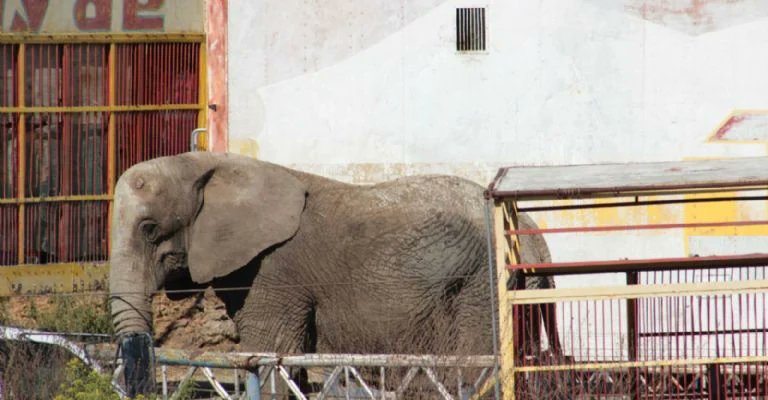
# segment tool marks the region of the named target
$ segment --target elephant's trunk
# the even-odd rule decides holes
[[[151,288],[147,288],[143,272],[148,266],[139,264],[138,260],[113,255],[111,259],[110,278],[110,302],[113,322],[116,336],[139,333],[150,333],[152,324],[151,299]]]
[[[152,319],[150,294],[142,272],[148,267],[128,257],[122,257],[113,253],[111,258],[110,281],[110,302],[115,333],[119,338],[120,352],[124,367],[124,375],[128,397],[132,398],[140,394],[148,394],[153,392],[154,384],[153,358],[151,329]]]

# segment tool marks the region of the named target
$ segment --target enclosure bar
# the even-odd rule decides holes
[[[114,194],[116,179],[116,114],[113,112],[108,113],[107,150],[107,195],[111,198]],[[110,44],[108,59],[108,104],[111,108],[116,105],[116,92],[117,46],[114,42]],[[111,252],[113,202],[109,200],[107,214],[107,250]]]
[[[531,270],[528,275],[549,275],[556,274],[561,275],[574,274],[622,272],[662,270],[672,270],[696,268],[711,268],[741,266],[763,266],[768,265],[768,253],[758,253],[754,254],[716,256],[686,257],[645,259],[569,262],[514,264],[507,265],[508,269],[513,271],[520,270],[524,272]]]
[[[359,367],[410,367],[414,366],[437,367],[492,368],[496,358],[490,355],[472,356],[413,355],[407,354],[319,354],[284,355],[273,353],[244,353],[198,352],[157,347],[153,350],[156,355],[157,364],[173,365],[206,366],[213,368],[238,369],[251,369],[262,366],[269,366],[280,365],[288,367],[333,367],[341,365],[351,365]],[[115,344],[100,344],[88,346],[89,352],[99,359],[113,359],[115,352]]]
[[[0,33],[0,43],[17,44],[74,44],[99,43],[103,44],[114,43],[144,43],[151,42],[158,43],[181,42],[193,42],[203,43],[205,39],[205,34],[199,33],[104,33],[92,34],[70,33],[44,34],[6,33]]]
[[[107,167],[108,179],[108,195],[113,195],[116,178],[116,122],[114,113],[110,112],[108,126],[108,163]],[[115,107],[116,103],[116,43],[111,43],[109,48],[108,65],[108,107]]]
[[[687,223],[665,224],[636,224],[624,225],[581,227],[549,228],[527,229],[511,230],[506,232],[507,235],[515,234],[516,235],[529,235],[546,234],[569,233],[609,232],[614,231],[660,230],[665,229],[691,228],[714,227],[733,227],[763,225],[768,225],[768,220],[758,220],[754,221],[731,221],[704,223]]]
[[[199,47],[198,87],[199,105],[197,128],[208,128],[207,123],[207,114],[208,110],[207,105],[207,46],[204,41]],[[208,131],[204,131],[200,134],[201,138],[198,139],[196,151],[203,151],[208,150],[209,136],[210,138]]]
[[[627,321],[627,332],[628,338],[627,345],[629,361],[637,361],[639,349],[638,322],[638,304],[637,299],[626,299]],[[637,369],[633,368],[629,371],[631,386],[630,400],[640,400],[640,393],[637,389],[639,375]],[[637,285],[639,281],[638,272],[628,272],[626,275],[626,282],[628,286]]]
[[[665,360],[637,361],[626,361],[597,363],[599,362],[556,365],[542,365],[519,367],[515,367],[515,372],[521,373],[530,372],[580,371],[591,370],[601,371],[618,369],[639,368],[684,367],[699,365],[715,365],[732,364],[755,363],[763,363],[768,362],[768,355],[761,356],[745,356],[691,359]]]
[[[17,65],[17,103],[21,109],[17,117],[18,121],[17,127],[18,132],[17,151],[18,161],[17,200],[20,202],[18,208],[18,264],[24,264],[26,260],[25,257],[25,206],[23,202],[25,198],[26,160],[26,126],[24,109],[25,103],[25,83],[26,67],[25,69],[26,48],[25,44],[21,43],[18,48]]]
[[[512,310],[509,291],[507,290],[508,270],[506,266],[508,257],[510,263],[514,265],[520,262],[518,256],[510,242],[518,239],[514,237],[504,237],[504,232],[509,229],[518,229],[516,218],[510,218],[506,201],[496,201],[494,209],[494,235],[497,239],[496,250],[496,272],[497,296],[499,307],[499,327],[500,355],[499,359],[500,367],[500,375],[494,378],[500,380],[503,397],[510,400],[515,400],[515,376],[514,321],[511,314]]]
[[[661,337],[695,336],[731,335],[737,335],[754,333],[758,334],[762,334],[766,333],[766,329],[762,328],[752,328],[746,329],[731,329],[713,330],[691,331],[658,332],[651,332],[639,333],[638,336],[642,338]]]
[[[641,200],[632,201],[605,203],[569,205],[551,206],[523,207],[519,208],[519,212],[534,212],[557,211],[592,209],[620,207],[659,205],[669,205],[676,204],[699,203],[720,202],[743,201],[761,201],[768,200],[768,196],[739,196],[737,197],[722,197],[700,198],[665,200],[649,200],[639,201]]]
[[[198,103],[192,104],[155,104],[133,105],[121,105],[83,106],[54,106],[10,107],[0,107],[0,113],[12,113],[27,112],[32,113],[36,112],[59,113],[77,113],[100,112],[135,112],[158,111],[200,110],[204,110],[204,106]]]
[[[762,280],[719,282],[639,285],[571,288],[526,290],[516,291],[511,295],[510,303],[515,305],[526,304],[552,303],[570,301],[626,299],[633,299],[653,297],[678,297],[729,294],[760,293],[768,290],[768,279]]]
[[[0,205],[5,204],[19,204],[40,203],[44,202],[48,203],[61,202],[74,202],[97,201],[111,201],[114,197],[111,195],[73,195],[71,196],[34,197],[30,197],[21,199],[0,199]]]

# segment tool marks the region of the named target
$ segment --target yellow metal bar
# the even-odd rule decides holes
[[[198,128],[208,128],[207,123],[207,104],[208,100],[207,79],[207,46],[205,42],[200,44],[199,59],[199,103]],[[206,131],[201,133],[197,150],[208,150],[208,147],[210,132]]]
[[[529,366],[515,368],[515,372],[519,373],[532,372],[577,371],[590,370],[605,370],[629,368],[658,367],[692,366],[699,365],[749,363],[759,363],[768,361],[768,355],[761,356],[749,356],[731,357],[688,359],[664,360],[640,361],[628,361],[616,362],[594,363],[551,365]]]
[[[46,203],[61,202],[106,201],[111,201],[114,197],[109,194],[104,194],[100,195],[81,195],[59,196],[46,197],[6,199],[0,199],[0,204],[18,204],[20,205],[34,203],[39,203],[48,202]]]
[[[664,284],[599,287],[566,288],[556,289],[545,289],[516,291],[509,296],[509,304],[537,304],[588,300],[592,301],[603,300],[608,300],[669,297],[756,293],[768,292],[768,280],[745,280],[741,281],[694,283]]]
[[[495,202],[494,213],[494,234],[496,246],[495,250],[497,294],[499,309],[500,371],[500,376],[502,391],[504,399],[515,400],[515,378],[514,373],[515,369],[514,360],[514,328],[511,304],[509,300],[509,293],[507,289],[508,271],[506,267],[507,239],[504,235],[512,220],[507,217],[506,203],[502,202]],[[517,263],[514,252],[509,252],[510,262]]]
[[[54,292],[72,292],[106,290],[108,286],[109,264],[105,263],[76,263],[33,265],[27,264],[0,268],[0,293],[1,297],[23,294],[42,294]]]
[[[580,199],[626,198],[658,196],[672,196],[692,194],[710,194],[732,192],[738,192],[759,191],[768,190],[768,186],[751,186],[728,186],[699,188],[665,189],[622,191],[618,192],[614,191],[597,192],[580,195]],[[508,196],[504,198],[509,199],[516,199],[520,201],[561,201],[565,200],[559,195],[555,194],[546,194],[542,195]],[[568,201],[574,199],[564,199]],[[717,199],[717,196],[712,197]]]
[[[7,43],[20,44],[25,43],[38,44],[42,43],[47,44],[57,44],[66,43],[70,44],[85,43],[157,43],[180,42],[204,42],[205,38],[205,34],[201,33],[86,33],[88,34],[76,33],[46,34],[4,33],[0,33],[0,43]]]
[[[108,164],[107,168],[108,180],[108,196],[113,197],[117,177],[116,176],[116,114],[112,111],[109,115],[108,130]],[[110,44],[108,64],[109,69],[108,76],[108,103],[111,108],[116,104],[116,43]],[[111,249],[112,222],[113,203],[111,200],[108,207],[107,230],[107,248]]]
[[[55,113],[74,113],[97,112],[132,112],[155,111],[193,110],[200,110],[202,106],[199,104],[174,104],[152,105],[119,105],[97,106],[78,106],[56,107],[0,107],[0,113],[17,113],[21,112],[34,113],[38,112]]]
[[[17,70],[18,82],[17,80],[18,105],[22,107],[18,117],[17,132],[18,130],[18,162],[17,199],[21,201],[18,208],[18,263],[22,265],[25,261],[25,207],[23,202],[25,198],[26,160],[26,119],[23,110],[26,101],[25,98],[25,46],[22,42],[18,47]]]

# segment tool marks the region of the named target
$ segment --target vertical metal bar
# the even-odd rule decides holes
[[[637,361],[638,357],[638,340],[637,299],[627,299],[626,303],[627,311],[627,335],[628,357],[629,361]],[[640,394],[637,389],[639,382],[639,370],[636,368],[630,368],[629,372],[630,380],[630,399],[639,400]],[[638,285],[638,272],[628,272],[626,275],[626,281],[627,285]]]
[[[487,50],[486,39],[487,28],[486,13],[486,8],[484,7],[482,8],[481,9],[481,28],[482,26],[481,35],[481,49],[483,50]]]
[[[107,194],[113,195],[117,177],[116,170],[116,122],[117,114],[110,111],[107,115],[108,121],[107,144]],[[112,106],[116,105],[117,97],[116,89],[117,47],[116,43],[112,42],[109,46],[109,53],[107,62],[108,66],[108,105]],[[111,249],[112,222],[113,208],[113,201],[109,201],[108,207],[107,228],[107,255]]]
[[[25,59],[26,44],[22,43],[18,46],[17,67],[17,83],[18,106],[23,109],[18,115],[18,123],[17,128],[18,134],[17,149],[18,163],[17,198],[19,202],[18,209],[18,264],[25,264],[25,205],[22,201],[25,199],[26,169],[26,125],[25,121],[26,115],[24,111],[25,103],[25,78],[26,74]]]
[[[167,400],[168,398],[168,380],[167,367],[166,365],[162,365],[161,369],[162,377],[162,392],[163,400]]]
[[[276,400],[277,396],[276,383],[276,368],[274,365],[271,369],[270,374],[270,386],[271,400]]]
[[[239,374],[239,370],[237,369],[233,369],[234,379],[234,385],[235,395],[238,400],[240,397],[240,387]]]
[[[208,98],[207,81],[207,47],[205,41],[204,41],[199,44],[199,62],[198,75],[199,81],[198,83],[199,87],[198,91],[200,108],[198,112],[197,127],[200,128],[209,128],[209,130],[201,135],[200,143],[204,144],[197,149],[200,150],[207,151],[209,147],[208,144],[213,133],[208,126],[208,121],[207,114],[208,110],[207,105]],[[223,133],[215,133],[220,135]]]
[[[457,399],[459,400],[463,400],[463,390],[462,388],[463,384],[462,373],[462,369],[459,367],[457,367]]]
[[[511,307],[507,287],[507,279],[506,258],[508,252],[511,264],[519,263],[518,255],[511,248],[507,251],[506,224],[514,224],[510,228],[517,230],[518,228],[512,221],[508,221],[505,217],[507,205],[502,201],[495,204],[494,213],[494,235],[497,245],[495,250],[496,260],[496,274],[497,296],[499,307],[500,364],[501,369],[500,376],[497,375],[497,380],[502,379],[502,390],[505,399],[515,400],[515,381],[514,368],[515,364],[514,333],[514,319],[510,319],[511,315]],[[509,240],[517,240],[516,235]]]
[[[381,365],[380,370],[380,392],[381,400],[385,400],[386,398],[385,393],[386,395],[385,376],[385,367]],[[495,337],[495,332],[494,335]]]
[[[260,389],[260,384],[259,380],[258,369],[254,371],[248,371],[246,377],[246,396],[248,400],[260,400],[261,396]]]
[[[350,377],[349,368],[348,366],[344,366],[345,382],[344,381],[345,393],[345,400],[350,400]]]

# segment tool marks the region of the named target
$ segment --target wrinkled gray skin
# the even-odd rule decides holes
[[[113,319],[117,334],[151,331],[150,294],[164,287],[190,287],[196,283],[218,287],[251,287],[249,292],[219,292],[238,328],[243,351],[367,353],[429,353],[492,354],[490,306],[482,186],[454,177],[411,177],[371,186],[353,186],[232,154],[191,153],[143,162],[129,169],[118,182],[115,195],[110,284]],[[549,254],[542,237],[528,235],[522,239],[527,262],[549,261]],[[551,281],[532,278],[526,286],[551,287]],[[534,227],[532,221],[523,215],[522,227]]]

